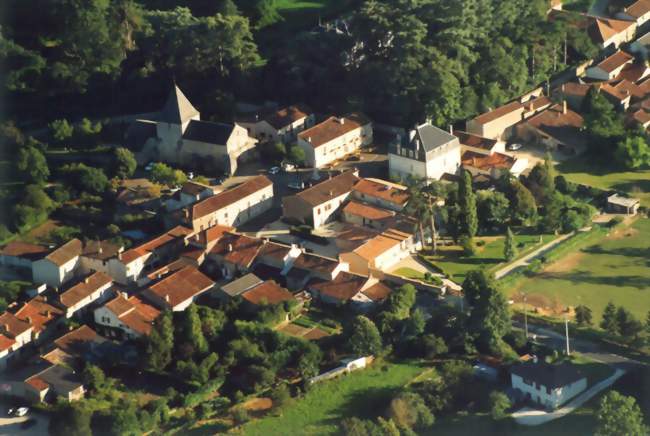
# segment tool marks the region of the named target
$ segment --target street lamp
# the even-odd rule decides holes
[[[526,339],[528,339],[528,335],[527,316],[527,294],[522,292],[523,296],[524,306],[524,313],[525,329],[525,333]]]

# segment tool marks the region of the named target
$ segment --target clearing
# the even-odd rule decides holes
[[[503,253],[505,240],[505,236],[487,237],[476,236],[474,241],[479,244],[484,241],[484,245],[476,247],[476,254],[473,256],[464,256],[462,247],[458,246],[450,246],[438,247],[438,255],[424,255],[423,257],[441,270],[457,283],[462,283],[468,271],[479,269],[495,270],[500,264],[505,262]],[[555,235],[546,234],[544,235],[515,235],[515,239],[518,247],[518,255],[522,256],[539,246],[554,239]]]
[[[650,220],[646,218],[639,218],[629,227],[620,228],[598,239],[578,252],[568,254],[531,277],[525,277],[517,281],[515,285],[505,292],[514,299],[520,300],[521,292],[527,293],[529,305],[538,306],[542,313],[568,306],[587,305],[593,312],[594,325],[599,323],[605,306],[610,301],[628,308],[639,320],[644,320],[650,308],[650,249],[647,244],[650,239]]]
[[[403,386],[426,368],[417,362],[390,363],[376,362],[372,367],[339,378],[314,385],[304,397],[285,408],[281,416],[268,416],[248,423],[242,429],[242,434],[267,436],[272,435],[303,434],[333,435],[338,434],[340,421],[344,418],[354,416],[369,418],[376,416],[378,410],[384,410],[396,390]]]
[[[650,206],[650,170],[627,171],[627,170],[616,171],[604,166],[600,166],[590,163],[583,157],[579,157],[559,163],[556,167],[557,171],[563,175],[571,182],[582,184],[605,190],[616,190],[626,192],[635,197],[639,198],[643,206]]]

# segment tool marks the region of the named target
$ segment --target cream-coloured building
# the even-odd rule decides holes
[[[102,272],[95,272],[84,279],[80,282],[59,295],[59,300],[61,304],[65,309],[65,315],[68,319],[92,303],[101,303],[107,300],[113,294],[111,290],[113,283],[111,277]]]
[[[53,288],[57,288],[73,278],[80,263],[80,258],[82,251],[82,242],[75,238],[51,252],[42,259],[35,261],[32,266],[33,281],[38,284],[44,283]]]
[[[248,136],[247,130],[235,123],[218,123],[201,120],[199,112],[189,101],[178,86],[174,86],[165,105],[155,120],[136,120],[130,127],[127,133],[126,143],[142,148],[141,155],[150,160],[162,161],[190,166],[207,163],[219,168],[230,174],[236,172],[238,162],[256,159],[255,147],[257,140]]]
[[[153,306],[143,301],[136,296],[128,297],[124,293],[119,293],[116,297],[102,306],[94,310],[94,319],[96,324],[104,330],[106,336],[127,339],[135,339],[150,334],[154,320],[160,315],[160,310]]]
[[[189,226],[196,232],[204,230],[216,225],[229,226],[239,226],[269,210],[273,204],[273,183],[268,177],[261,175],[249,179],[234,188],[228,189],[194,204],[182,210],[182,221]]]
[[[247,128],[250,135],[260,141],[281,142],[287,144],[295,142],[299,133],[311,127],[315,124],[315,116],[311,110],[304,105],[299,104],[286,107],[272,112],[261,118],[258,115],[254,121],[246,122],[239,122],[243,127]]]
[[[0,317],[0,371],[4,371],[10,366],[14,365],[20,358],[22,347],[30,342],[32,338],[33,328],[30,323],[22,320],[18,318],[9,312],[4,312]]]
[[[628,65],[634,63],[634,56],[624,51],[619,50],[596,65],[587,69],[586,76],[590,78],[604,81],[611,80],[618,76],[621,71]]]
[[[622,8],[624,9],[616,14],[616,18],[627,21],[634,21],[638,28],[645,24],[650,18],[650,1],[646,0],[638,0],[629,6]]]
[[[458,139],[451,134],[428,123],[424,123],[409,131],[408,135],[398,135],[396,139],[389,147],[388,155],[389,165],[389,173],[391,178],[406,181],[411,177],[438,180],[446,173],[456,174],[460,167],[460,157],[461,149]]]
[[[372,142],[373,138],[372,122],[361,114],[351,114],[340,118],[332,116],[320,123],[298,134],[297,144],[305,151],[307,165],[316,168],[320,168],[345,156]]]
[[[392,267],[411,253],[416,251],[416,246],[413,239],[413,235],[409,234],[393,229],[388,229],[350,252],[341,253],[339,257],[342,262],[348,263],[350,272],[366,276],[370,275],[373,269],[388,272]]]
[[[310,225],[315,229],[319,228],[334,218],[343,204],[349,197],[355,184],[360,180],[356,171],[347,171],[328,180],[319,183],[314,186],[294,195],[287,196],[282,199],[282,204],[283,216]]]

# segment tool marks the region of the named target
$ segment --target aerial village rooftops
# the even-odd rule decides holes
[[[112,283],[112,278],[105,273],[97,271],[93,273],[77,284],[60,294],[59,299],[64,306],[68,308],[73,307],[84,299],[88,297],[101,288],[111,283]]]
[[[354,201],[349,201],[343,209],[343,213],[348,214],[354,215],[371,220],[383,220],[392,218],[396,215],[392,211],[366,204]]]
[[[642,17],[650,12],[650,0],[638,0],[629,6],[623,9],[624,13],[632,17],[637,19]]]
[[[608,73],[611,73],[629,63],[634,60],[634,56],[628,53],[621,50],[619,50],[596,65],[597,67]]]
[[[264,281],[252,273],[249,273],[233,281],[222,286],[221,290],[230,297],[235,297],[260,284]]]
[[[39,295],[28,301],[23,304],[22,307],[15,312],[16,317],[31,324],[36,332],[42,332],[50,323],[55,321],[65,313],[58,306],[51,304],[45,296]]]
[[[368,277],[363,276],[347,272],[340,272],[334,280],[330,280],[312,279],[308,285],[308,288],[316,291],[320,294],[333,298],[340,301],[346,301],[350,299],[360,292],[363,287],[368,281]]]
[[[186,266],[149,287],[145,292],[149,292],[168,303],[172,308],[186,301],[213,286],[214,282],[208,277],[192,266]]]
[[[287,127],[295,122],[305,118],[311,114],[311,110],[306,106],[301,104],[298,104],[279,109],[269,114],[263,119],[271,126],[278,130]]]
[[[363,258],[368,260],[375,259],[376,257],[407,240],[411,235],[408,234],[395,229],[389,229],[377,235],[365,243],[354,250],[355,253]]]
[[[235,124],[229,123],[220,123],[207,121],[191,120],[183,133],[183,139],[194,141],[203,142],[210,144],[225,145],[235,129]]]
[[[153,239],[150,240],[145,243],[121,253],[118,257],[126,264],[128,264],[171,242],[189,236],[192,232],[192,230],[186,227],[179,225]]]
[[[523,105],[518,101],[513,101],[490,111],[484,113],[478,116],[474,120],[481,124],[486,124],[496,120],[502,117],[518,111],[523,113]]]
[[[215,245],[212,249],[210,253],[214,255],[222,256],[224,260],[233,264],[240,265],[246,267],[250,266],[257,256],[264,245],[264,240],[227,232]]]
[[[477,148],[485,150],[490,150],[499,142],[495,139],[491,139],[487,138],[477,135],[458,130],[454,130],[454,135],[459,138],[459,141],[461,145]]]
[[[153,321],[160,315],[160,310],[142,300],[136,296],[126,297],[121,293],[104,306],[116,315],[124,325],[139,333],[147,335],[151,332]]]

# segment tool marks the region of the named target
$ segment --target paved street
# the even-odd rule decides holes
[[[517,260],[509,264],[494,273],[497,280],[509,274],[516,269],[520,267],[524,267],[530,264],[531,261],[542,255],[546,252],[565,240],[571,237],[575,233],[568,233],[570,234],[563,235],[559,237]]]

